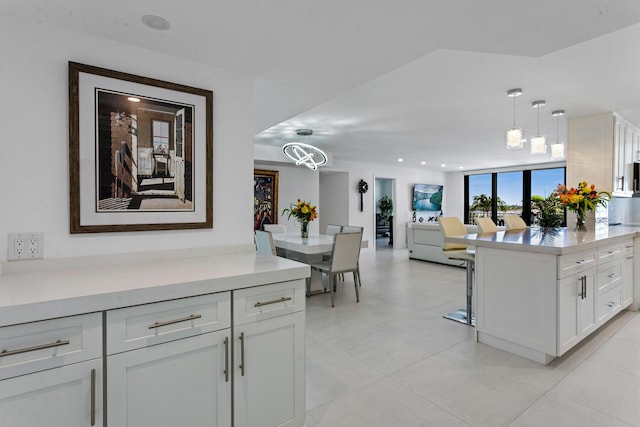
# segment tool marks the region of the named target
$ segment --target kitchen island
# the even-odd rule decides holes
[[[6,273],[12,265],[5,265],[5,274],[0,276],[0,426],[54,425],[67,427],[94,426],[173,426],[177,425],[262,426],[303,426],[305,414],[305,279],[310,273],[309,266],[286,259],[249,252],[221,254],[192,250],[169,252],[165,254],[128,254],[35,262],[32,271]]]
[[[619,226],[579,232],[565,228],[552,229],[534,228],[450,237],[446,241],[474,246],[476,250],[475,274],[476,336],[478,341],[544,364],[563,354],[625,308],[638,308],[638,287],[634,285],[634,270],[639,271],[634,256],[640,228]]]

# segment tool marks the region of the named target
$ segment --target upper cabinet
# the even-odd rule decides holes
[[[599,189],[611,192],[613,196],[630,197],[638,188],[640,183],[634,181],[633,167],[638,158],[638,150],[640,150],[640,130],[615,113],[604,113],[596,115],[578,118],[569,120],[568,129],[567,174],[567,185],[574,185],[583,180],[595,184]]]
[[[615,195],[626,196],[631,196],[633,192],[638,190],[638,183],[634,176],[633,169],[635,161],[638,161],[638,151],[640,147],[640,133],[637,128],[617,115],[614,115],[614,137],[613,141],[614,147],[614,186],[613,191]]]

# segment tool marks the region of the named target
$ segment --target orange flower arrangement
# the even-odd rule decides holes
[[[568,188],[564,185],[559,185],[555,192],[561,204],[570,210],[576,213],[576,230],[586,230],[585,220],[587,211],[595,211],[598,205],[606,206],[611,197],[610,193],[603,191],[598,192],[595,188],[594,184],[589,185],[586,181],[579,182],[577,189],[573,187]]]
[[[594,211],[598,205],[606,206],[611,197],[610,193],[603,191],[598,192],[595,188],[595,184],[588,184],[585,180],[579,183],[577,188],[572,187],[568,188],[564,185],[560,184],[556,190],[556,193],[560,203],[567,207],[571,211],[579,212]]]
[[[318,217],[316,206],[310,204],[310,202],[302,201],[298,199],[296,204],[291,204],[290,207],[283,210],[282,215],[288,214],[288,219],[293,215],[299,222],[308,222],[313,220]]]

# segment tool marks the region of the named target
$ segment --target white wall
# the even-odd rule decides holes
[[[275,170],[279,172],[278,177],[279,181],[278,190],[278,211],[277,215],[279,224],[285,224],[288,231],[294,232],[299,230],[299,223],[292,217],[287,220],[287,215],[281,216],[283,209],[288,208],[291,203],[295,203],[299,199],[307,201],[314,205],[318,205],[318,217],[322,215],[321,208],[319,204],[319,175],[318,171],[313,171],[305,167],[300,167],[293,165],[281,164],[275,165],[256,162],[254,166],[256,169]],[[316,220],[309,223],[309,232],[313,234],[319,234],[320,230],[319,221]]]
[[[23,22],[0,16],[0,78],[0,114],[2,127],[0,180],[3,184],[0,214],[0,261],[6,260],[7,233],[37,231],[44,232],[44,257],[49,258],[196,247],[252,244],[252,236],[253,86],[248,77],[199,63],[95,37]],[[214,94],[213,120],[214,148],[213,229],[154,232],[110,233],[69,235],[68,108],[67,64],[69,60],[82,63],[212,90]]]
[[[320,230],[325,231],[328,224],[338,224],[336,225],[348,224],[349,218],[348,199],[349,201],[348,189],[349,175],[345,172],[337,172],[335,173],[321,173],[319,177],[319,206],[321,210],[319,213],[319,221]]]
[[[454,216],[462,219],[464,216],[464,173],[460,172],[450,172],[445,174],[445,179],[443,199],[443,216]]]

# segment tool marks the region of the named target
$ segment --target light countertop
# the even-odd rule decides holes
[[[572,229],[562,228],[551,229],[547,228],[533,227],[522,230],[499,231],[495,233],[471,234],[446,238],[445,242],[463,244],[472,246],[512,250],[559,255],[577,252],[594,248],[608,242],[633,238],[640,232],[640,227],[614,226],[595,230],[583,231],[576,231]]]
[[[139,262],[125,262],[120,264],[81,266],[59,270],[17,273],[0,276],[0,326],[105,310],[122,307],[178,298],[226,291],[304,278],[310,275],[310,266],[283,258],[247,252],[231,254],[202,256],[155,261],[146,259]]]

